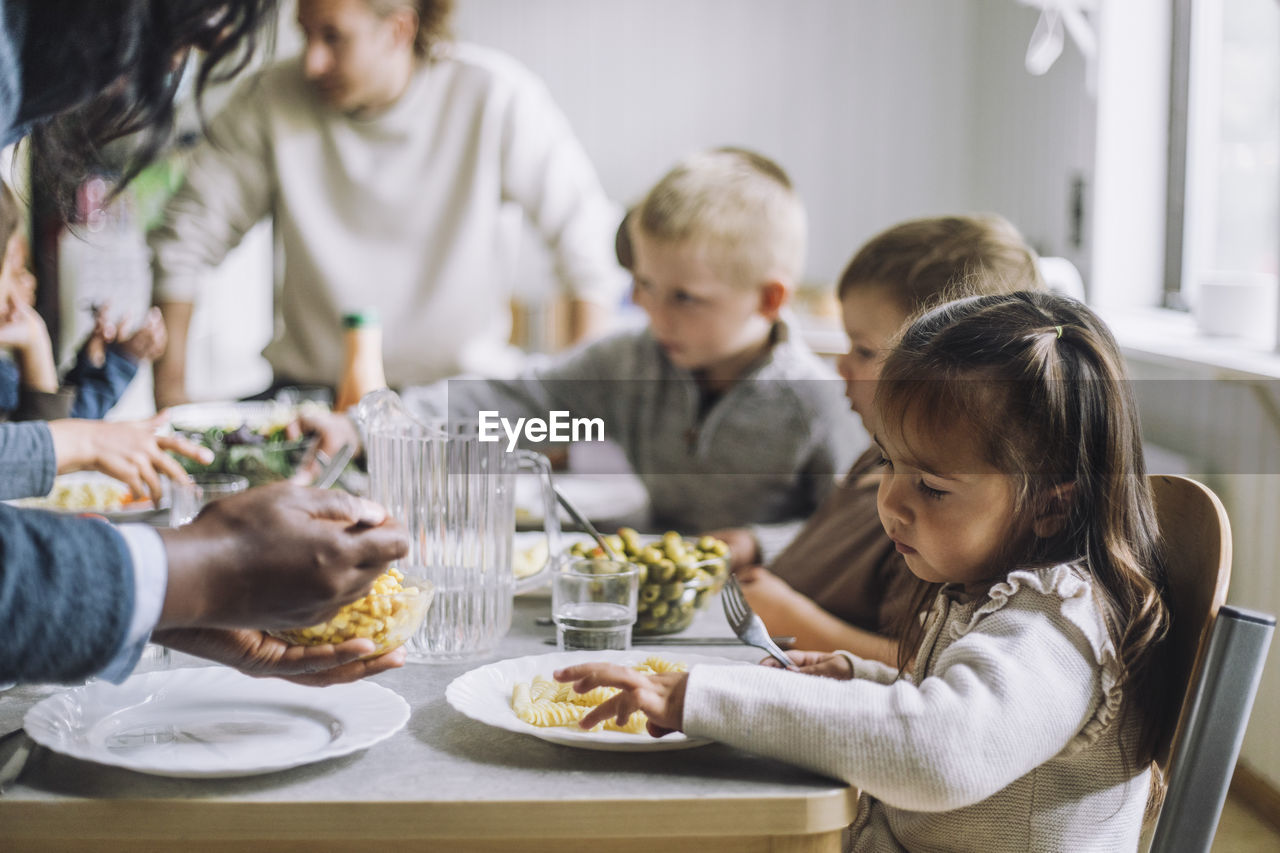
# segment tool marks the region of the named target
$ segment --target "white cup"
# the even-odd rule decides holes
[[[1276,303],[1277,293],[1277,277],[1273,274],[1238,271],[1213,271],[1204,273],[1201,279],[1194,312],[1199,331],[1206,336],[1244,338],[1268,344],[1274,339],[1277,319]]]

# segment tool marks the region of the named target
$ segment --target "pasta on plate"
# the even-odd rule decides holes
[[[140,512],[154,509],[154,503],[148,498],[134,498],[126,484],[113,478],[94,472],[78,472],[55,477],[50,493],[44,496],[18,499],[10,503],[20,506],[63,512],[83,512],[118,513],[130,510]]]
[[[585,693],[576,693],[571,684],[557,682],[541,674],[535,674],[530,682],[517,682],[512,689],[511,707],[519,719],[531,725],[542,727],[574,726],[593,709],[617,693],[617,688],[599,687]],[[621,727],[612,718],[596,725],[590,731],[614,731],[635,734],[645,733],[647,718],[642,712],[634,712]],[[687,665],[652,656],[631,667],[641,673],[650,674],[687,671]]]

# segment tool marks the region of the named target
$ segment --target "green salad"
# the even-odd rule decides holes
[[[272,424],[255,428],[245,422],[232,428],[211,427],[200,430],[187,429],[174,425],[175,432],[213,451],[214,461],[206,466],[185,457],[178,458],[188,473],[204,472],[245,475],[252,486],[285,479],[294,473],[305,454],[309,441],[307,437],[288,439],[285,424]]]

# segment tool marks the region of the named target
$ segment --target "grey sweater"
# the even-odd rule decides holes
[[[43,421],[27,421],[16,423],[0,423],[0,500],[46,495],[51,491],[56,471],[56,457],[51,434],[47,423]]]
[[[646,330],[618,333],[560,356],[514,380],[454,380],[404,391],[405,404],[423,418],[448,416],[453,424],[477,424],[480,410],[497,410],[512,423],[521,416],[547,419],[551,411],[568,411],[573,418],[601,418],[605,435],[621,445],[632,468],[648,489],[654,524],[689,532],[752,525],[766,560],[784,547],[865,445],[865,434],[843,398],[843,381],[802,343],[791,339],[785,322],[774,326],[772,348],[737,382],[715,400],[705,401],[692,373],[672,365]]]

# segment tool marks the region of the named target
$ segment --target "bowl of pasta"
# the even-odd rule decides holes
[[[326,622],[300,628],[269,631],[271,635],[291,644],[310,646],[341,643],[348,640],[362,638],[372,640],[376,649],[365,658],[375,657],[397,648],[412,637],[424,621],[434,595],[434,587],[430,581],[405,575],[396,568],[392,568],[377,578],[366,595],[344,607]]]

